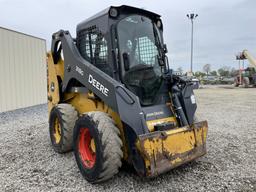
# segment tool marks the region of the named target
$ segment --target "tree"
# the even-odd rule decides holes
[[[222,68],[218,69],[218,72],[220,76],[226,77],[230,76],[230,67],[224,66]]]
[[[198,78],[204,77],[206,74],[200,71],[198,71],[193,74]]]
[[[203,71],[206,72],[206,73],[208,77],[210,70],[211,72],[211,65],[209,64],[205,64],[203,67]]]
[[[210,74],[210,75],[215,76],[217,76],[217,71],[213,70],[215,71],[211,71]]]
[[[239,75],[239,70],[238,70],[234,68],[233,67],[230,71],[230,75],[231,77],[235,77]]]

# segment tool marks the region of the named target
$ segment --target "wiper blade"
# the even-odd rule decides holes
[[[157,46],[159,55],[161,55],[161,49],[162,49],[159,37],[155,27],[153,23],[153,31],[155,39],[155,45]]]
[[[159,36],[153,23],[153,29],[155,40],[155,44],[157,48],[158,52],[157,58],[160,66],[164,66],[165,64],[165,59],[166,55],[165,57],[165,51],[164,53],[163,48],[159,38]]]

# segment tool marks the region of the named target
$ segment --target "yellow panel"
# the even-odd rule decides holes
[[[182,133],[175,134],[168,137],[164,140],[163,141],[163,147],[168,153],[173,155],[176,154],[184,153],[188,151],[189,151],[194,148],[196,141],[195,142],[195,137],[194,132],[180,132]]]
[[[50,112],[53,107],[59,103],[59,88],[58,84],[56,68],[55,67],[55,63],[54,65],[52,55],[53,54],[49,53],[47,55],[47,81],[48,99],[48,110],[49,114]],[[56,89],[52,92],[50,87],[52,83],[54,83],[55,88]]]
[[[144,135],[140,135],[136,145],[141,154],[144,158],[148,176],[154,176],[173,168],[204,155],[206,152],[206,139],[208,127],[207,122],[203,121],[204,122],[198,122],[193,125],[174,129],[175,130],[152,132]]]

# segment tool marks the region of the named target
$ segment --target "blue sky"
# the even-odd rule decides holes
[[[212,69],[216,69],[225,65],[237,68],[238,64],[235,58],[235,54],[244,49],[248,49],[252,54],[256,56],[256,15],[255,11],[256,5],[256,0],[196,0],[192,1],[180,0],[171,0],[173,1],[161,0],[156,1],[148,0],[124,0],[117,1],[111,0],[107,1],[97,0],[92,0],[88,1],[82,0],[71,1],[65,0],[56,0],[52,1],[48,0],[0,0],[0,26],[8,28],[41,37],[47,40],[48,47],[50,44],[51,34],[61,29],[69,30],[74,36],[76,25],[80,22],[107,7],[111,5],[120,5],[124,4],[142,8],[159,13],[162,17],[164,28],[164,36],[169,52],[168,54],[171,67],[175,69],[181,66],[185,71],[189,69],[190,63],[190,35],[191,25],[186,16],[187,13],[195,12],[200,16],[195,20],[194,49],[194,70],[201,70],[204,64],[208,63],[212,65]]]

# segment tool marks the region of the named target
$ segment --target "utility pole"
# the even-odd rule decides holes
[[[192,14],[187,14],[188,19],[192,20],[191,21],[192,26],[191,33],[191,59],[190,72],[193,73],[193,29],[194,31],[193,26],[193,22],[196,17],[198,17],[198,14],[190,13]]]
[[[238,65],[239,73],[239,84],[242,85],[242,72],[241,65],[240,61],[243,60],[243,67],[244,65],[244,60],[242,56],[242,52],[240,52],[236,55],[236,59],[238,60],[239,67]]]

